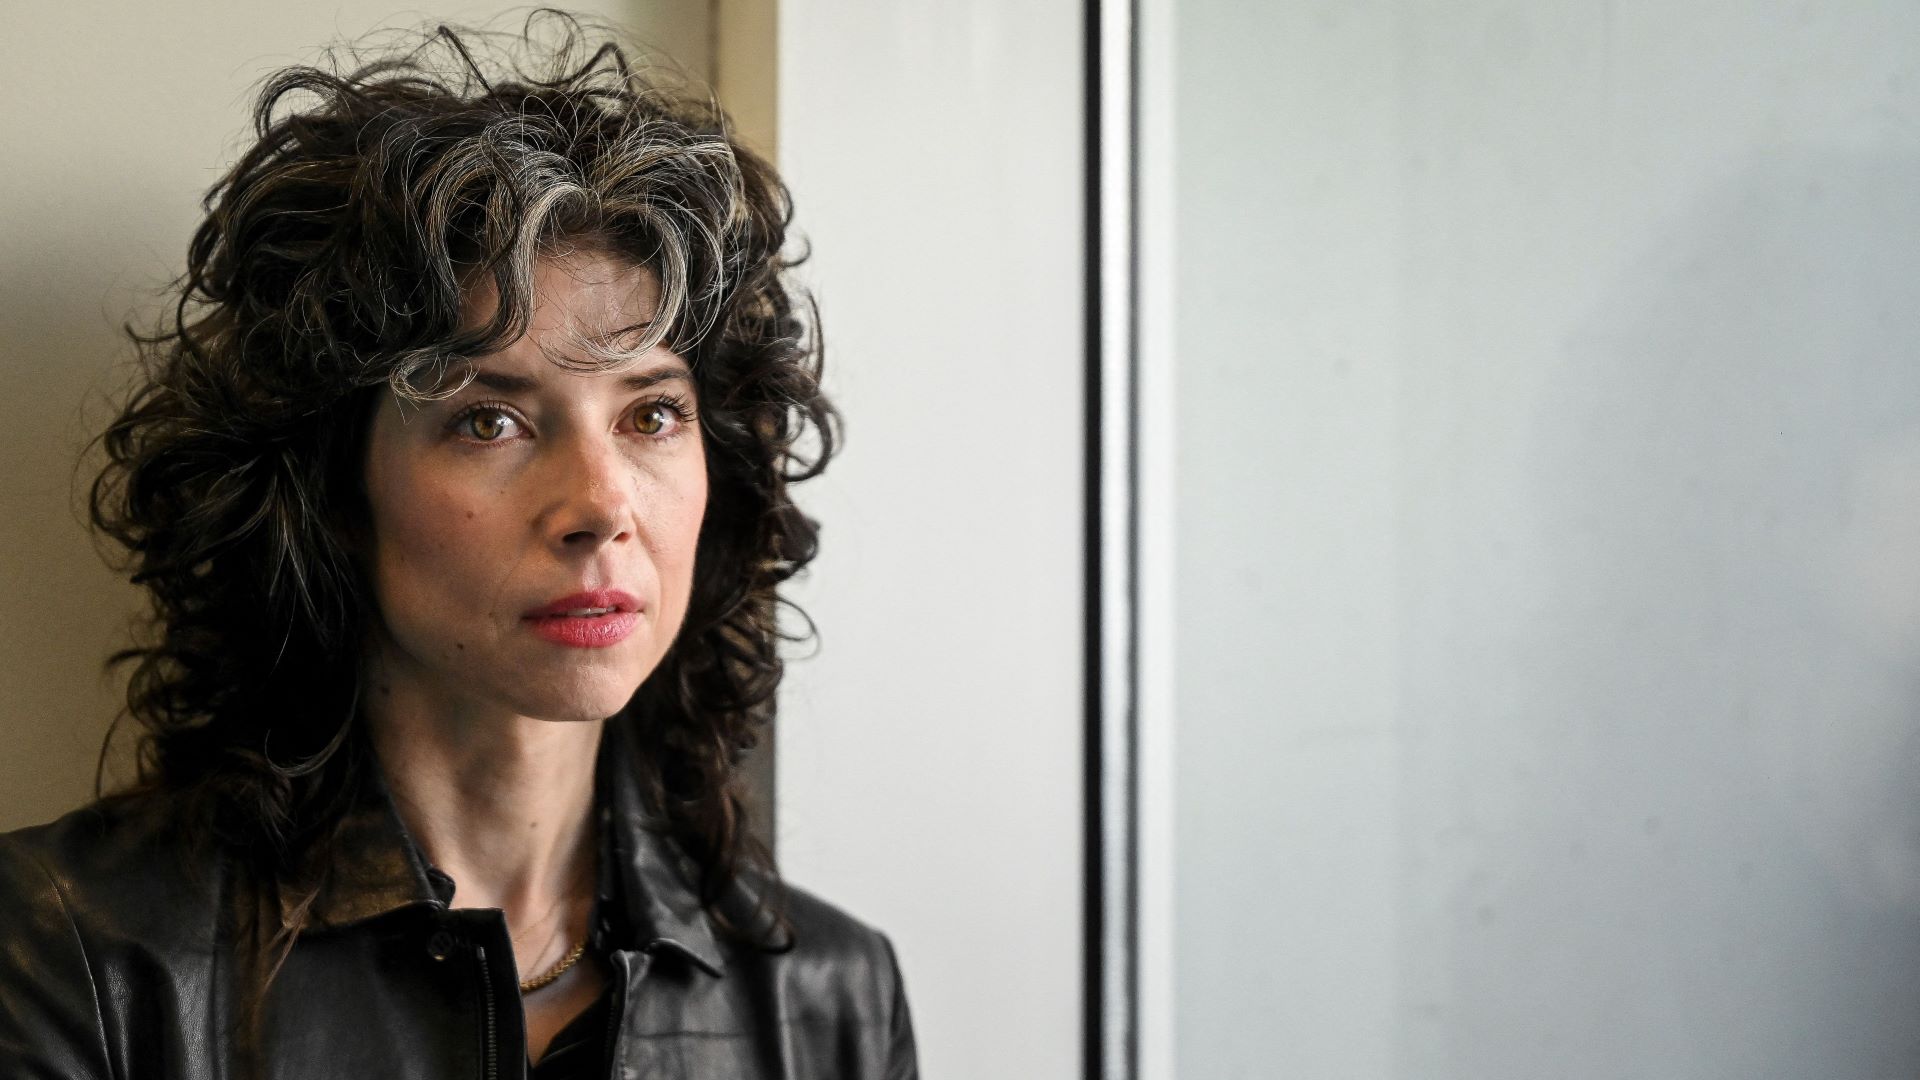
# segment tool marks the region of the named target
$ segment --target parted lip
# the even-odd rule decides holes
[[[638,612],[642,607],[634,595],[618,589],[604,588],[581,592],[562,597],[525,613],[522,617],[530,619],[561,616],[575,610],[597,608],[611,608],[617,613]]]

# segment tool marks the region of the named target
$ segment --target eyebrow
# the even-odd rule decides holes
[[[483,370],[475,372],[474,383],[503,393],[525,393],[538,389],[541,380],[528,376]],[[619,379],[621,387],[628,390],[640,390],[668,381],[679,379],[691,380],[691,372],[678,366],[660,368],[647,372],[623,374]]]

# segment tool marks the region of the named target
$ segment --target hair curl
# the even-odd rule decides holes
[[[160,792],[214,808],[220,838],[273,881],[295,880],[324,854],[368,767],[365,740],[354,736],[363,646],[374,603],[351,541],[367,515],[361,465],[371,404],[383,394],[427,397],[468,359],[515,340],[528,326],[535,261],[572,245],[594,246],[658,274],[661,306],[640,350],[664,341],[688,360],[699,391],[709,490],[688,614],[673,647],[617,717],[641,749],[642,779],[668,832],[698,868],[700,894],[711,912],[740,873],[757,867],[778,885],[770,854],[749,833],[738,765],[771,717],[780,672],[777,589],[815,556],[817,528],[789,499],[788,484],[818,474],[833,451],[837,416],[819,388],[820,351],[810,299],[786,281],[789,195],[770,165],[737,142],[717,105],[658,72],[637,70],[616,38],[571,16],[541,11],[514,35],[440,29],[368,58],[350,53],[273,74],[257,97],[253,143],[208,194],[169,316],[158,333],[136,334],[140,373],[100,443],[106,460],[89,493],[93,526],[125,548],[132,580],[150,593],[151,617],[144,639],[109,662],[132,664],[125,712],[142,727],[134,792]],[[485,326],[463,323],[463,299],[489,281],[499,302]]]

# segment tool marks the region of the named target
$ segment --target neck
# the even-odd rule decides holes
[[[454,907],[502,909],[519,946],[545,952],[544,942],[577,937],[575,926],[584,926],[594,889],[594,763],[604,722],[554,722],[478,709],[398,680],[377,680],[366,697],[370,736],[399,813],[429,861],[456,881]]]

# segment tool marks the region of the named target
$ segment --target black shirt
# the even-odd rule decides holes
[[[605,1080],[611,1065],[606,1061],[611,1024],[612,988],[610,984],[590,1005],[557,1033],[538,1063],[530,1065],[527,1076],[531,1080]]]

